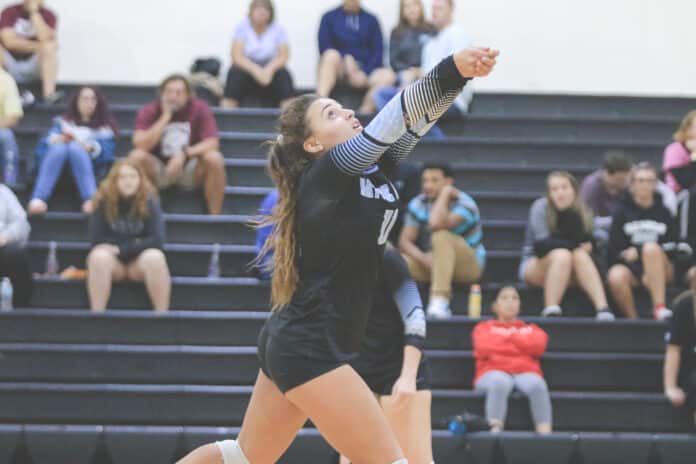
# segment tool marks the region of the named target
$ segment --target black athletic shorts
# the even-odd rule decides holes
[[[285,393],[290,390],[348,363],[348,360],[344,361],[332,359],[324,359],[310,358],[299,352],[296,341],[291,342],[285,339],[282,334],[273,334],[267,323],[263,326],[258,339],[258,357],[261,369],[267,377],[271,379],[281,392]]]
[[[393,386],[401,374],[401,364],[392,363],[388,365],[385,365],[383,369],[375,370],[369,373],[359,373],[370,389],[374,393],[381,396],[386,396],[391,395]],[[423,357],[419,366],[416,385],[418,391],[425,390],[431,390],[429,365],[426,358]]]
[[[696,369],[690,373],[687,379],[684,386],[684,390],[687,398],[687,406],[692,410],[696,410]]]

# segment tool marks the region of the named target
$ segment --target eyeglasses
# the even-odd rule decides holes
[[[657,179],[653,177],[654,178],[646,178],[636,177],[635,179],[634,177],[634,182],[638,183],[647,184],[653,184],[657,182]]]

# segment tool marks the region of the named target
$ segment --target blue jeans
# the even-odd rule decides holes
[[[96,191],[96,181],[91,157],[83,147],[77,142],[50,144],[48,150],[40,163],[39,172],[32,197],[46,202],[50,197],[66,162],[69,161],[72,173],[77,185],[80,196],[83,202],[91,199]]]
[[[0,131],[0,164],[2,176],[6,184],[10,187],[14,187],[16,186],[19,174],[19,151],[13,131],[9,128],[2,128]],[[14,179],[5,177],[8,173],[6,168],[8,155],[11,153],[11,164]]]

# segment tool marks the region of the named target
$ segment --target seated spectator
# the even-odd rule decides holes
[[[7,186],[0,184],[0,278],[9,277],[13,287],[13,308],[28,307],[30,302],[33,284],[32,275],[30,270],[29,255],[25,247],[30,231],[30,226],[27,220],[26,214],[15,195]]]
[[[607,242],[611,221],[611,217],[618,208],[621,199],[625,194],[628,188],[630,175],[633,164],[631,159],[621,151],[611,151],[606,154],[602,168],[593,172],[584,179],[582,183],[580,197],[591,210],[594,215],[594,229],[603,240]]]
[[[273,225],[262,225],[257,228],[256,235],[256,242],[255,242],[257,258],[254,264],[255,272],[260,279],[265,280],[270,280],[272,272],[273,252],[273,247],[268,247],[264,252],[264,248],[273,230]],[[261,204],[259,210],[259,214],[262,220],[271,216],[273,208],[278,204],[279,196],[277,189],[274,189],[266,195]]]
[[[399,24],[392,30],[389,47],[390,65],[398,77],[395,86],[383,87],[377,90],[374,95],[374,102],[377,109],[382,109],[395,94],[402,88],[413,82],[422,76],[423,72],[421,65],[423,45],[429,40],[435,32],[434,27],[425,20],[423,4],[421,0],[400,0]]]
[[[394,85],[396,77],[393,71],[383,67],[383,39],[378,18],[362,9],[360,0],[343,0],[342,6],[328,12],[322,16],[319,31],[319,45],[320,59],[318,73],[317,94],[322,97],[328,97],[338,81],[343,81],[353,88],[367,91],[360,108],[360,112],[374,112],[375,108],[372,97],[377,88]]]
[[[38,175],[28,209],[30,214],[41,214],[46,212],[48,207],[47,203],[51,196],[65,164],[69,162],[73,177],[77,185],[82,204],[81,208],[84,213],[91,214],[93,210],[92,199],[96,191],[96,173],[105,173],[114,159],[114,152],[116,144],[117,124],[109,110],[107,102],[103,94],[93,87],[80,87],[70,100],[66,114],[54,119],[52,127],[40,143],[37,152]]]
[[[234,33],[232,48],[232,65],[229,69],[222,107],[237,108],[242,98],[248,95],[253,95],[263,100],[268,100],[272,106],[283,106],[294,94],[292,78],[286,67],[289,56],[288,38],[283,27],[274,21],[275,16],[273,4],[270,0],[251,0],[248,17],[238,25]]]
[[[629,318],[638,318],[631,289],[641,284],[648,288],[654,308],[654,318],[661,320],[671,316],[671,311],[665,307],[666,284],[673,279],[673,267],[665,250],[672,250],[677,237],[676,225],[671,213],[662,203],[660,194],[656,192],[657,176],[655,168],[648,163],[640,163],[632,171],[629,194],[625,196],[618,209],[613,216],[609,240],[608,257],[609,270],[608,283],[619,309]]]
[[[436,34],[424,44],[422,51],[422,69],[425,74],[433,69],[442,59],[460,49],[472,46],[473,41],[461,26],[454,22],[454,0],[432,0],[432,22],[436,30]],[[470,82],[464,88],[448,111],[444,116],[460,116],[467,113],[469,105],[473,96],[473,88]]]
[[[693,415],[694,424],[696,425],[696,380],[696,327],[693,292],[692,290],[677,298],[674,303],[674,314],[669,322],[665,339],[667,344],[664,365],[664,394],[674,407],[687,407]]]
[[[139,165],[131,160],[123,159],[116,163],[100,186],[95,198],[95,213],[90,217],[89,232],[92,249],[87,258],[87,280],[91,311],[101,312],[105,310],[111,293],[112,281],[144,281],[149,297],[156,311],[167,311],[170,304],[171,280],[166,258],[162,250],[165,242],[165,223],[159,203],[153,190]]]
[[[19,168],[19,151],[14,134],[13,129],[19,122],[23,116],[23,111],[17,86],[11,76],[0,67],[0,167],[2,167],[2,177],[5,185],[11,188],[15,188],[18,182]]]
[[[479,322],[472,332],[473,350],[476,364],[474,383],[475,391],[486,393],[485,414],[493,432],[503,431],[506,418],[508,399],[514,388],[528,397],[532,416],[537,433],[547,434],[552,432],[552,408],[548,388],[541,369],[539,360],[546,350],[548,337],[545,331],[535,324],[528,324],[517,318],[520,311],[520,298],[516,288],[507,285],[500,290],[492,307],[497,319]]]
[[[559,316],[563,313],[560,304],[567,287],[572,284],[577,284],[587,293],[595,308],[598,320],[614,320],[613,314],[608,308],[607,300],[600,275],[592,257],[593,248],[592,231],[592,215],[580,197],[576,179],[569,173],[562,171],[555,171],[548,175],[545,197],[536,200],[531,207],[527,224],[519,271],[520,279],[530,285],[544,288],[544,307],[541,316]]]
[[[139,111],[136,117],[133,141],[135,148],[129,156],[140,163],[150,180],[161,189],[176,186],[191,190],[202,184],[209,213],[215,215],[221,214],[226,183],[224,159],[220,153],[217,124],[212,112],[207,104],[195,97],[189,82],[183,75],[174,74],[166,78],[159,86],[160,99],[147,104]]]
[[[47,103],[55,103],[61,100],[64,92],[56,91],[56,83],[58,67],[57,57],[58,51],[56,37],[57,17],[52,11],[43,6],[43,0],[25,0],[20,4],[12,5],[4,9],[0,15],[0,40],[5,50],[0,59],[3,67],[8,71],[19,84],[30,84],[40,80],[42,84],[43,99]]]
[[[454,187],[452,168],[446,164],[429,163],[424,166],[422,177],[422,193],[410,201],[399,241],[400,250],[405,256],[413,279],[420,282],[431,282],[430,297],[427,312],[429,316],[440,318],[448,317],[452,314],[449,306],[452,290],[452,282],[473,283],[479,280],[484,270],[486,251],[482,244],[483,234],[479,210],[473,198]]]
[[[676,178],[670,172],[671,169],[687,165],[692,161],[696,160],[696,110],[688,112],[681,122],[679,128],[673,135],[674,142],[668,145],[665,149],[663,159],[663,169],[666,174],[666,181],[668,185],[674,192],[678,192],[684,189],[688,189],[691,185],[680,185]]]

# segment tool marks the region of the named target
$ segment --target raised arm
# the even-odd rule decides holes
[[[347,174],[358,175],[377,162],[387,152],[390,160],[396,161],[406,156],[413,148],[419,139],[450,106],[465,84],[470,78],[489,74],[494,66],[498,51],[486,49],[464,49],[443,60],[429,73],[400,92],[379,112],[362,133],[335,147],[328,154],[341,171]]]

